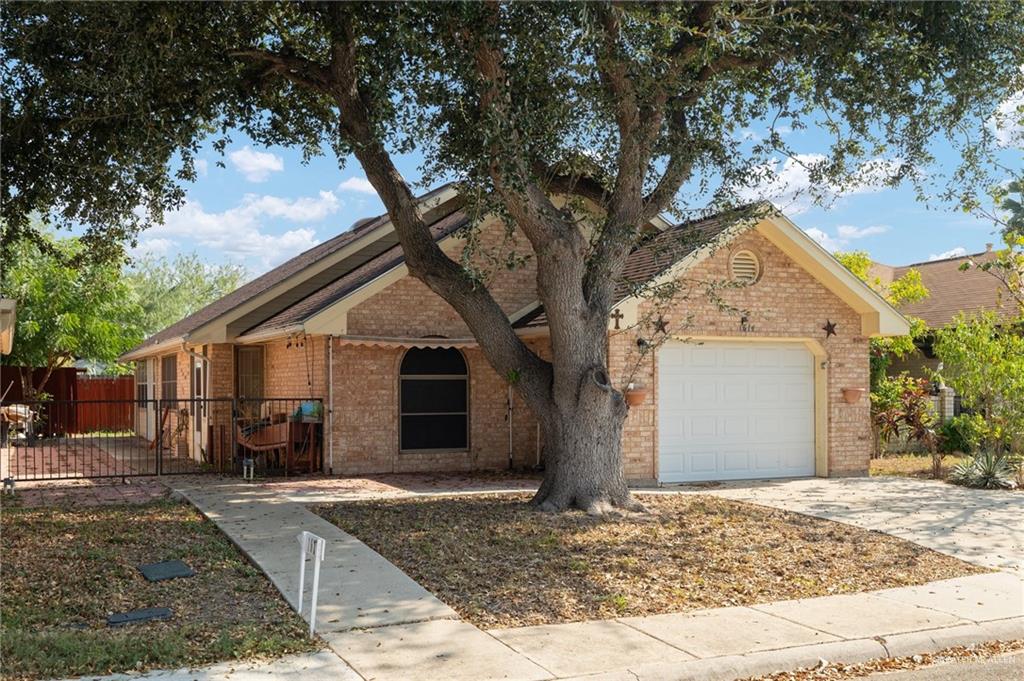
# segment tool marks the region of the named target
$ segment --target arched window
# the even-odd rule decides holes
[[[407,351],[400,368],[400,450],[463,449],[468,448],[468,370],[462,353],[453,348],[438,349],[414,348]]]

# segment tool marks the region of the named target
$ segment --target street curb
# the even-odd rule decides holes
[[[956,646],[968,646],[995,640],[1004,640],[1024,638],[1024,618],[1019,617],[1007,619],[961,625],[940,629],[905,633],[884,637],[881,641],[887,652],[887,657],[903,657],[934,652]]]
[[[892,635],[887,637],[855,639],[737,655],[723,656],[670,664],[658,663],[637,666],[627,670],[572,677],[565,681],[728,681],[816,666],[822,660],[852,664],[862,663],[871,660],[925,654],[956,646],[968,646],[990,641],[1018,639],[1024,636],[1024,617]]]

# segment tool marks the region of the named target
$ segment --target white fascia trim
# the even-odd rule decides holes
[[[783,214],[777,213],[765,219],[780,230],[798,246],[807,252],[813,259],[860,299],[868,309],[856,310],[862,317],[863,334],[867,336],[901,336],[910,334],[910,322],[890,304],[884,297],[855,275],[817,242],[791,220]]]
[[[756,225],[756,219],[747,219],[740,222],[723,230],[712,240],[696,249],[647,282],[647,286],[658,286],[677,279],[686,271],[712,255],[716,250],[739,234],[752,228]],[[622,306],[629,301],[640,301],[636,295],[629,295],[616,303],[612,307]]]
[[[235,342],[239,344],[253,344],[286,338],[297,333],[304,333],[305,330],[303,324],[294,324],[286,327],[271,329],[252,334],[244,334],[236,338]]]
[[[232,341],[221,330],[240,316],[237,312],[244,314],[266,303],[294,284],[295,280],[311,270],[318,272],[341,260],[366,245],[375,241],[394,230],[393,222],[389,219],[370,232],[361,236],[330,255],[296,272],[283,281],[276,284],[237,307],[227,311],[193,330],[190,335],[207,342],[215,343]],[[443,188],[437,195],[420,200],[417,204],[417,211],[421,216],[430,210],[450,201],[458,195],[458,191],[452,186]]]
[[[188,336],[179,336],[153,345],[149,345],[141,347],[123,354],[118,358],[118,362],[126,362],[161,354],[168,350],[173,350],[177,351],[187,340]]]

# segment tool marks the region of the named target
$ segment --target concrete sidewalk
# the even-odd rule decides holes
[[[456,613],[367,546],[297,503],[263,488],[201,485],[178,488],[260,566],[291,601],[297,586],[297,534],[302,530],[314,531],[329,541],[319,592],[318,628],[331,650],[362,678],[380,681],[416,679],[473,680],[498,679],[732,679],[814,665],[819,659],[852,663],[880,657],[908,655],[982,641],[1024,637],[1024,583],[1016,574],[993,573],[885,591],[648,617],[483,631],[459,619]]]

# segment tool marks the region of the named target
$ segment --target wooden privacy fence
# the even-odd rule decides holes
[[[135,388],[134,377],[129,375],[114,377],[95,377],[79,376],[77,382],[77,396],[75,425],[74,432],[83,433],[98,431],[114,432],[123,431],[133,431],[135,426],[135,416],[133,404]]]

